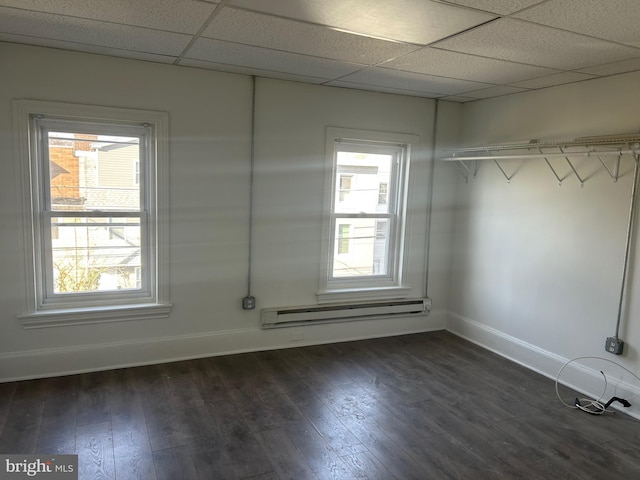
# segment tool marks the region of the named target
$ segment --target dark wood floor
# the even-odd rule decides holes
[[[425,334],[212,358],[39,380],[0,384],[0,453],[78,453],[81,479],[257,479],[477,479],[640,479],[640,423],[621,413],[595,417],[563,406],[556,398],[553,382],[443,331]]]

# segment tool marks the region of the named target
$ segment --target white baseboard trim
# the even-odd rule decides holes
[[[567,362],[571,361],[562,371],[559,382],[582,393],[587,398],[597,399],[601,396],[606,403],[612,396],[628,399],[633,406],[625,409],[617,402],[610,406],[640,420],[640,382],[633,383],[633,377],[616,366],[616,361],[597,355],[601,360],[593,360],[582,357],[574,361],[541,348],[478,322],[453,312],[448,312],[446,329],[452,333],[549,378],[555,381],[560,371]],[[607,378],[607,387],[604,393],[604,380],[600,370],[584,364],[584,360],[598,363]],[[566,403],[571,403],[574,399],[563,399]],[[621,381],[619,373],[625,373]]]
[[[230,354],[304,346],[441,330],[445,328],[447,315],[445,310],[431,311],[429,315],[420,315],[385,318],[267,330],[256,328],[157,338],[109,343],[34,350],[0,354],[0,382],[4,382],[49,377],[153,364]]]

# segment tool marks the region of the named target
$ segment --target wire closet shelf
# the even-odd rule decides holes
[[[615,183],[618,179],[620,174],[620,162],[623,155],[631,155],[637,165],[640,152],[640,134],[623,134],[602,136],[582,137],[568,141],[543,142],[536,140],[524,143],[510,143],[460,148],[445,150],[438,160],[456,163],[461,169],[466,181],[477,176],[479,161],[492,160],[509,183],[515,174],[509,175],[499,161],[513,159],[543,159],[555,177],[560,186],[567,177],[561,177],[557,167],[552,164],[551,159],[558,158],[564,159],[569,167],[571,172],[578,179],[580,186],[584,186],[585,180],[579,173],[576,167],[576,160],[581,157],[597,158]],[[604,157],[615,157],[611,166],[605,161]]]

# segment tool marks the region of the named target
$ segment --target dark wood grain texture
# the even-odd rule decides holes
[[[640,422],[620,413],[596,417],[564,407],[556,398],[554,382],[449,333],[434,332],[362,341],[217,357],[56,378],[0,384],[0,453],[78,453],[80,479],[145,480],[180,479],[262,480],[439,479],[494,480],[539,479],[593,480],[611,478],[640,478]],[[569,399],[575,392],[563,389]]]

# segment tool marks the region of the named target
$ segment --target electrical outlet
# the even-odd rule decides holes
[[[623,341],[615,337],[607,337],[605,345],[605,350],[610,353],[617,355],[621,355],[623,353],[624,343]]]
[[[242,302],[242,306],[244,310],[250,310],[255,309],[256,305],[256,301],[255,297],[251,296],[248,296],[243,298]]]

